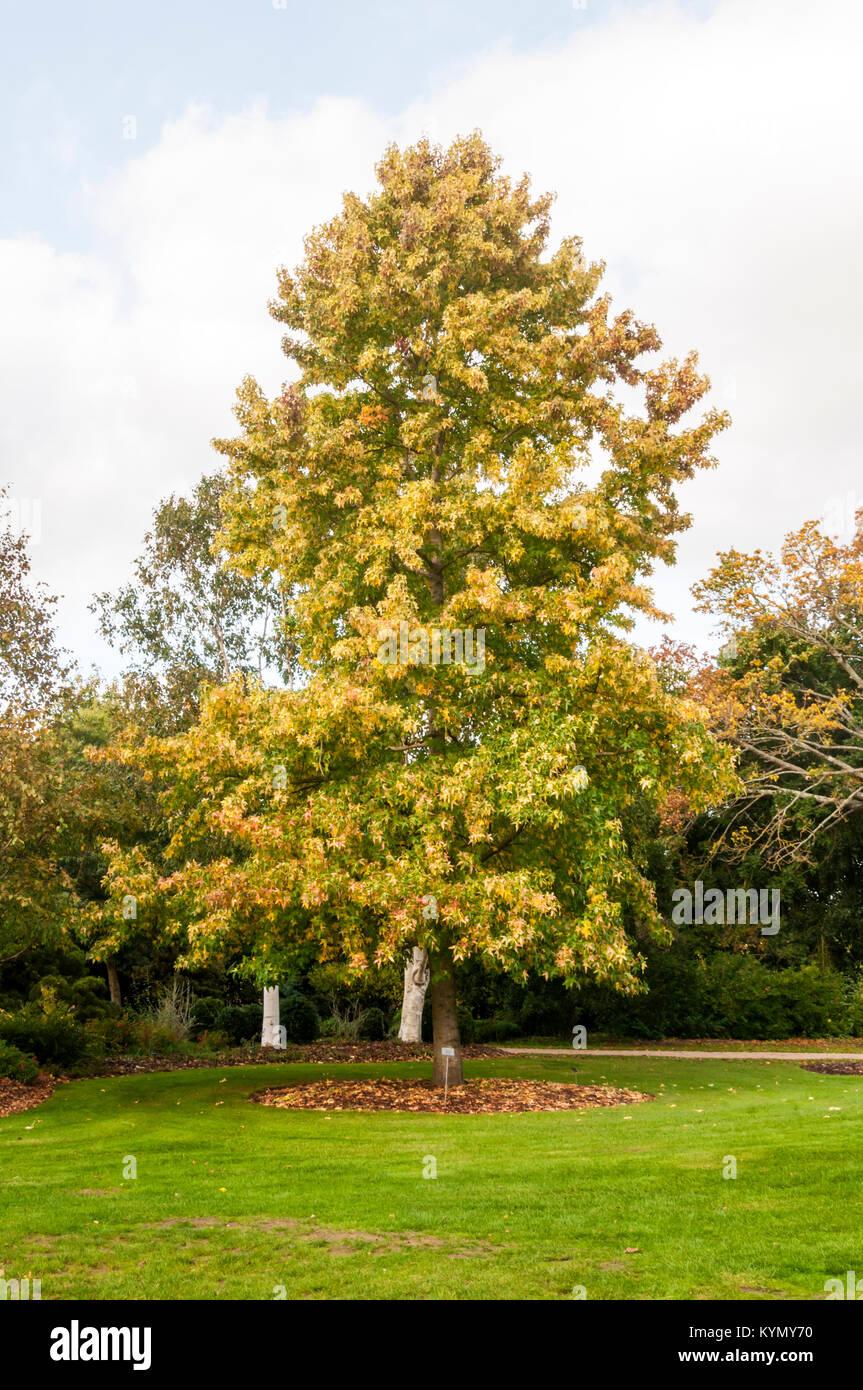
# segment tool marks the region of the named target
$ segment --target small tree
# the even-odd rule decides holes
[[[708,388],[691,358],[646,369],[639,359],[660,346],[656,332],[596,295],[602,273],[570,238],[548,255],[550,197],[532,198],[527,179],[512,185],[476,134],[443,151],[428,144],[387,152],[378,169],[381,188],[366,201],[348,194],[341,214],[309,237],[300,270],[281,274],[274,315],[289,327],[284,346],[300,374],[271,404],[250,380],[239,394],[240,437],[217,446],[232,460],[223,536],[233,565],[245,574],[279,573],[286,602],[284,637],[305,675],[293,691],[273,691],[238,680],[210,692],[189,734],[149,745],[140,757],[162,783],[174,839],[151,891],[169,898],[194,960],[239,948],[257,968],[276,967],[302,952],[346,961],[356,973],[420,947],[430,961],[435,1081],[442,1084],[448,1048],[450,1085],[462,1080],[455,969],[471,955],[523,977],[529,969],[637,988],[641,963],[630,934],[661,929],[645,867],[650,816],[673,786],[681,784],[695,806],[707,805],[729,786],[728,760],[705,733],[698,706],[663,690],[652,662],[624,639],[634,611],[655,612],[646,581],[655,562],[674,559],[674,534],[688,523],[675,502],[674,486],[710,461],[707,449],[725,418],[712,412],[688,430],[677,423]],[[641,393],[641,408],[624,407],[620,385]],[[141,866],[117,864],[117,883]]]

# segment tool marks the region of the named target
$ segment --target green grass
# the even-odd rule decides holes
[[[580,1284],[591,1298],[823,1298],[824,1280],[863,1266],[863,1079],[812,1075],[789,1063],[581,1058],[576,1079],[635,1087],[657,1094],[654,1103],[582,1112],[502,1116],[460,1116],[295,1112],[250,1105],[251,1091],[291,1080],[335,1076],[428,1074],[424,1065],[243,1067],[80,1081],[60,1087],[47,1105],[0,1121],[0,1266],[8,1277],[41,1277],[43,1298],[272,1298],[277,1285],[291,1298],[493,1298],[568,1299]],[[572,1058],[510,1058],[469,1064],[469,1074],[574,1080]],[[738,1160],[737,1180],[722,1179],[723,1161],[730,1154]],[[436,1158],[438,1178],[422,1178],[425,1156]],[[137,1179],[123,1179],[127,1155],[137,1160]]]

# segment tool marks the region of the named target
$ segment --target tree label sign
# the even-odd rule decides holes
[[[441,1047],[441,1056],[449,1058],[450,1057],[455,1057],[455,1049],[452,1047]]]

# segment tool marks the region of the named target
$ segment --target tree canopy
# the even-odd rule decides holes
[[[698,703],[666,688],[652,661],[626,639],[635,612],[655,613],[648,580],[657,561],[673,562],[676,536],[689,522],[677,503],[676,486],[713,461],[709,447],[726,418],[711,410],[688,426],[680,423],[708,389],[693,357],[644,365],[661,346],[657,333],[599,293],[603,267],[587,263],[576,238],[549,249],[551,199],[505,177],[482,138],[474,134],[444,150],[426,143],[387,151],[378,168],[379,188],[366,200],[347,194],[340,214],[308,237],[302,266],[281,274],[273,313],[288,329],[283,345],[297,372],[272,403],[251,379],[238,393],[239,438],[217,443],[231,463],[222,537],[232,567],[244,576],[279,575],[285,614],[280,636],[302,674],[287,691],[239,677],[209,691],[189,731],[124,751],[159,785],[172,837],[158,863],[118,851],[111,867],[114,888],[163,905],[192,962],[239,950],[263,978],[300,954],[347,961],[356,973],[419,944],[431,953],[436,1077],[443,1045],[458,1050],[453,967],[474,956],[493,968],[604,980],[635,989],[641,969],[636,937],[663,930],[646,864],[662,803],[677,788],[696,810],[724,797],[733,784],[729,755],[713,742]],[[473,642],[474,661],[434,657],[453,633]]]

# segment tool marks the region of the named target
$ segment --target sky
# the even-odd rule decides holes
[[[138,6],[107,0],[0,1],[0,483],[9,483],[9,517],[30,532],[33,574],[59,596],[58,633],[82,666],[116,674],[121,659],[99,639],[89,601],[126,580],[155,505],[219,465],[209,440],[235,432],[231,409],[239,381],[250,373],[272,394],[292,372],[267,309],[279,265],[300,260],[304,233],[337,211],[343,191],[370,192],[375,163],[387,145],[482,130],[510,174],[530,173],[536,190],[554,189],[553,240],[579,234],[589,258],[603,260],[614,304],[656,324],[669,356],[696,349],[713,383],[712,401],[731,412],[733,425],[717,442],[719,465],[681,489],[694,525],[681,539],[677,566],[656,573],[654,591],[674,622],[639,628],[639,641],[658,642],[663,630],[704,648],[717,646],[709,620],[693,611],[690,588],[724,548],[771,549],[808,517],[821,517],[837,539],[849,539],[863,494],[858,397],[863,364],[863,283],[859,270],[863,206],[861,165],[863,8],[853,0],[405,0],[151,0]]]

